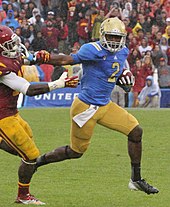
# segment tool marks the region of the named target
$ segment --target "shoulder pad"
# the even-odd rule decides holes
[[[95,55],[97,57],[103,57],[105,54],[103,48],[98,44],[96,43],[98,42],[91,42],[86,44],[87,48],[90,53]]]
[[[102,49],[100,45],[95,42],[88,43],[91,45],[98,51],[102,51]]]

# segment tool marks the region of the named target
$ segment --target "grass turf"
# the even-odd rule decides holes
[[[169,153],[170,141],[169,137],[170,131],[170,109],[150,110],[138,110],[128,109],[130,113],[136,116],[144,130],[143,141],[142,176],[151,184],[159,188],[160,193],[156,195],[148,195],[142,192],[130,191],[127,187],[130,176],[130,161],[127,152],[127,144],[126,137],[119,133],[112,131],[101,126],[97,125],[94,132],[91,144],[88,150],[82,158],[78,160],[70,160],[41,167],[33,177],[30,189],[32,194],[44,202],[46,202],[46,206],[53,207],[144,207],[170,207],[169,188],[170,184],[169,175],[170,170],[169,157]],[[20,113],[25,120],[29,123],[32,128],[37,145],[42,153],[44,153],[59,146],[63,146],[69,143],[69,126],[70,128],[69,108],[43,108],[41,109],[21,109]],[[17,193],[17,170],[20,162],[19,158],[0,151],[1,166],[0,207],[18,206],[13,203]]]

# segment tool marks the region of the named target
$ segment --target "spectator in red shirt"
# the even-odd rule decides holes
[[[68,26],[66,22],[60,17],[57,17],[56,20],[56,28],[60,31],[60,35],[58,39],[58,47],[59,53],[69,54],[68,51],[68,46],[67,42],[68,34]]]
[[[151,55],[145,55],[142,61],[142,65],[144,70],[144,74],[145,78],[150,75],[152,76],[153,74],[155,69],[152,61]]]
[[[49,22],[49,20],[53,22],[54,25],[55,23],[56,22],[54,18],[55,18],[55,13],[52,11],[48,11],[46,20],[43,22],[46,24],[48,20]]]
[[[166,52],[167,58],[167,63],[170,67],[170,43],[168,44],[169,46]],[[170,41],[169,40],[169,42],[170,42]]]
[[[68,2],[68,12],[67,21],[69,33],[68,34],[68,40],[71,47],[73,46],[74,42],[76,42],[78,40],[77,33],[75,32],[77,28],[76,20],[77,22],[77,17],[75,17],[76,4],[76,0],[72,0]]]
[[[106,15],[108,12],[108,6],[106,1],[105,0],[101,0],[99,3],[99,10],[103,10],[104,11],[104,15]]]
[[[144,69],[142,65],[142,61],[139,59],[137,59],[135,64],[134,67],[131,68],[131,72],[132,72],[135,78],[135,83],[132,89],[133,91],[133,103],[132,107],[137,107],[138,103],[138,95],[141,91],[142,89],[145,85],[145,73]]]
[[[138,47],[138,43],[140,43],[136,40],[138,39],[133,35],[133,37],[132,37],[130,42],[129,43],[128,47],[130,50],[134,48]]]
[[[162,9],[166,11],[167,13],[167,17],[170,17],[170,0],[165,0],[165,2],[163,4]]]
[[[155,40],[157,32],[161,31],[160,30],[159,26],[155,24],[153,24],[151,29],[152,39]]]
[[[89,28],[90,20],[90,16],[88,12],[86,12],[85,17],[81,19],[78,23],[77,28],[78,40],[81,46],[82,44],[83,46],[83,44],[88,42],[89,40]]]
[[[47,49],[48,51],[52,51],[54,48],[58,48],[58,39],[60,35],[60,31],[56,28],[53,25],[53,23],[51,20],[47,21],[46,26],[42,27],[41,33],[42,31],[42,36],[45,40],[47,45]]]

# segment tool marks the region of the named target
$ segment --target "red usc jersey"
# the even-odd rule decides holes
[[[17,107],[17,103],[19,92],[13,90],[7,86],[1,83],[0,84],[0,119],[16,114],[18,112]],[[10,72],[14,72],[15,73],[19,76],[23,76],[21,69],[22,62],[19,58],[15,59],[11,59],[4,57],[0,56],[0,77],[1,77],[10,73]]]

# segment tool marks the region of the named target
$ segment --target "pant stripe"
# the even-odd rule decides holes
[[[18,152],[24,160],[29,160],[29,159],[26,155],[26,154],[21,151],[10,139],[3,131],[4,130],[0,129],[0,135],[7,143],[7,144]]]

